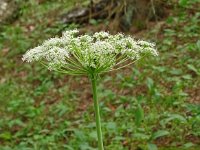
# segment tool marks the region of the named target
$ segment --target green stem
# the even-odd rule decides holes
[[[98,100],[97,95],[97,74],[93,73],[92,73],[90,78],[91,78],[92,85],[93,97],[94,103],[95,115],[96,121],[96,125],[98,140],[98,146],[99,150],[104,150],[103,144],[103,140],[102,135],[101,126],[100,113]]]

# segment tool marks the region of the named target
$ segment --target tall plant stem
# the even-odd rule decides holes
[[[97,94],[97,74],[93,73],[90,78],[91,78],[92,86],[93,95],[94,107],[95,111],[96,127],[98,139],[98,146],[99,150],[104,150],[103,143],[102,133],[101,126],[100,112],[98,99]]]

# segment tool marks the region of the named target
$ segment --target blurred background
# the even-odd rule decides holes
[[[102,75],[98,86],[102,119],[105,150],[184,150],[200,150],[200,144],[200,0],[0,0],[0,150],[95,150],[97,144],[91,88],[87,77],[73,77],[49,71],[38,64],[28,64],[21,61],[22,56],[27,50],[36,46],[51,37],[60,36],[63,31],[76,28],[80,30],[80,34],[85,33],[92,33],[98,31],[108,31],[113,34],[120,32],[142,39],[156,42],[160,57],[144,59],[137,63],[124,69]]]

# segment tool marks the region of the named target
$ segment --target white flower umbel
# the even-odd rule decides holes
[[[67,31],[63,33],[62,37],[58,38],[52,38],[46,41],[39,46],[30,50],[24,55],[22,59],[27,62],[38,61],[40,62],[51,70],[53,70],[64,73],[68,74],[77,75],[87,75],[94,71],[98,74],[106,72],[120,68],[127,65],[126,63],[132,63],[145,56],[150,54],[156,56],[157,52],[155,48],[155,44],[146,41],[136,40],[130,36],[126,36],[122,34],[112,35],[107,32],[98,32],[92,35],[86,35],[77,36],[78,30],[73,30],[71,31]]]
[[[98,140],[98,144],[99,150],[103,150],[103,141],[102,137],[100,116],[98,100],[97,97],[96,82],[99,74],[122,68],[127,66],[131,64],[145,56],[150,55],[156,56],[158,55],[154,44],[149,42],[140,40],[136,40],[130,36],[126,36],[120,33],[115,35],[112,35],[107,32],[98,32],[92,35],[86,35],[88,34],[77,36],[78,30],[65,31],[59,39],[58,37],[49,39],[42,44],[26,52],[22,59],[28,62],[38,61],[39,62],[49,69],[62,73],[73,75],[87,75],[91,79],[93,94],[95,113],[97,130]]]

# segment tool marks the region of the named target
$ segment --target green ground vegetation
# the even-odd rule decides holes
[[[147,59],[125,69],[110,73],[101,77],[98,87],[100,100],[103,131],[105,150],[132,150],[136,149],[153,150],[159,149],[164,150],[195,150],[200,149],[200,38],[200,21],[199,0],[178,0],[180,1],[171,3],[172,7],[169,16],[162,21],[156,23],[144,33],[143,37],[156,42],[158,46],[159,57]],[[54,1],[45,1],[39,5],[33,0],[26,1],[17,0],[22,4],[20,8],[20,17],[14,23],[0,26],[0,150],[60,150],[64,149],[71,150],[93,150],[97,147],[93,105],[91,91],[89,82],[86,77],[71,77],[51,72],[39,65],[23,63],[21,59],[23,53],[29,48],[34,47],[45,39],[55,35],[59,35],[63,28],[67,29],[80,27],[80,25],[73,24],[67,25],[60,22],[58,16],[74,5],[74,1],[64,1],[60,0]],[[87,0],[83,3],[87,4]]]

